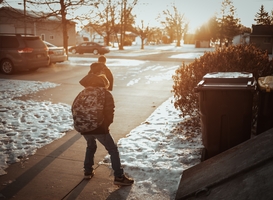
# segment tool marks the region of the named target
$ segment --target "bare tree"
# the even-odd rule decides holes
[[[83,6],[87,7],[89,6],[96,7],[100,4],[98,0],[40,0],[32,1],[28,0],[28,4],[29,3],[35,6],[35,5],[46,6],[48,10],[48,12],[40,12],[41,19],[42,18],[47,18],[53,16],[61,16],[63,35],[63,45],[66,51],[67,53],[68,51],[68,36],[67,25],[68,21],[67,16],[68,13],[72,13],[77,9]],[[85,14],[84,16],[78,16],[73,19],[86,19],[86,16],[89,16]],[[92,9],[90,9],[91,11],[92,13]]]
[[[149,26],[144,27],[144,22],[145,21],[141,20],[141,27],[139,27],[135,30],[137,30],[137,34],[140,36],[141,40],[141,49],[144,49],[144,40],[148,38],[149,32],[150,34]]]
[[[125,33],[128,30],[132,28],[132,24],[134,23],[134,17],[131,13],[132,10],[136,4],[137,4],[138,0],[132,0],[132,3],[127,0],[105,0],[100,2],[102,7],[101,7],[96,14],[90,21],[89,25],[94,29],[101,35],[106,35],[106,43],[109,44],[109,39],[111,35],[115,34],[119,45],[119,49],[122,50],[124,45]]]
[[[169,35],[172,39],[172,34],[173,34],[177,42],[176,41],[176,46],[181,46],[181,41],[183,34],[187,32],[188,26],[188,22],[186,22],[184,15],[179,12],[176,6],[172,6],[173,8],[174,13],[173,13],[169,10],[168,9],[163,11],[163,16],[164,14],[165,18],[161,23],[165,28],[169,34]]]
[[[131,3],[128,2],[128,0],[121,0],[120,5],[121,6],[120,13],[120,37],[119,50],[123,50],[124,42],[125,35],[126,29],[127,28],[130,17],[132,17],[131,12],[135,5],[137,4],[138,0],[133,0],[133,2]]]
[[[104,37],[106,45],[109,45],[111,36],[115,34],[116,36],[117,32],[116,29],[118,21],[118,12],[116,12],[118,4],[115,1],[111,0],[103,0],[105,1],[101,1],[100,7],[101,8],[97,10],[97,13],[95,10],[95,16],[89,19],[89,24],[86,26],[90,26],[93,29],[100,35]]]

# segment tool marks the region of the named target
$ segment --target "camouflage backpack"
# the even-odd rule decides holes
[[[105,88],[101,87],[87,87],[78,94],[73,103],[71,109],[74,123],[74,127],[77,132],[83,133],[95,130],[97,128],[101,125],[104,119],[103,114],[104,105],[105,101]]]

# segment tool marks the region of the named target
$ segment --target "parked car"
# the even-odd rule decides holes
[[[78,54],[88,53],[92,53],[96,55],[101,54],[99,55],[103,55],[110,52],[109,48],[107,46],[99,44],[100,43],[92,42],[85,42],[81,43],[79,45],[73,46],[69,48],[69,52],[72,52],[73,54],[80,53]]]
[[[0,33],[0,71],[6,74],[11,74],[17,71],[32,70],[36,70],[41,67],[46,67],[49,65],[49,61],[48,48],[44,43],[39,36],[34,36],[15,34],[6,34]]]
[[[64,48],[62,47],[58,47],[48,42],[44,41],[44,42],[48,48],[48,51],[50,59],[50,63],[52,63],[63,62],[67,60],[67,58],[68,58]]]

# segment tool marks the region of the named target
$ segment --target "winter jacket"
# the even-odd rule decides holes
[[[112,91],[113,89],[113,84],[114,78],[113,80],[113,75],[109,68],[105,66],[104,70],[103,68],[104,72],[104,73],[109,81],[110,85],[109,84],[108,90]]]

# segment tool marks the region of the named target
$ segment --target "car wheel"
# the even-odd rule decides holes
[[[1,63],[1,72],[3,72],[5,74],[12,74],[14,72],[14,68],[13,64],[10,60],[6,59],[4,59]]]
[[[99,53],[100,52],[96,49],[94,49],[93,52],[94,55],[98,55]]]
[[[77,53],[76,49],[72,49],[71,51],[74,55],[75,54]]]

